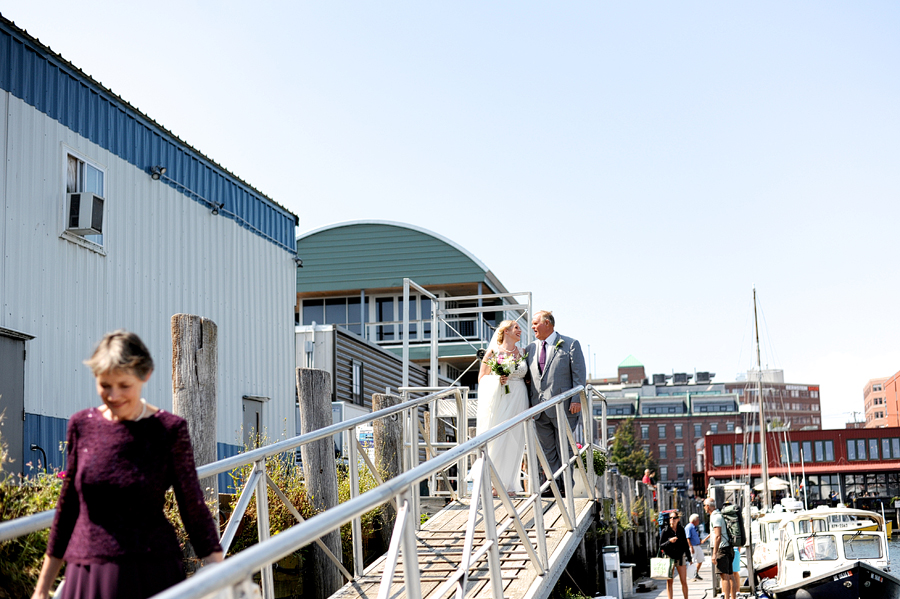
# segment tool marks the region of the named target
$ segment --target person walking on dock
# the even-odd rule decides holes
[[[702,545],[709,537],[709,535],[701,541],[698,527],[700,520],[699,514],[694,513],[689,518],[689,523],[685,528],[685,532],[691,547],[692,562],[695,566],[695,573],[691,580],[702,580],[700,573],[700,569],[704,561],[705,557],[703,552]]]
[[[708,497],[704,502],[704,510],[710,515],[711,541],[710,549],[715,569],[720,575],[722,590],[725,599],[736,599],[736,589],[734,588],[733,567],[734,551],[731,545],[724,519],[721,513],[717,510],[714,498]]]

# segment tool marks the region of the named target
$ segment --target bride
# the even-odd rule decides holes
[[[524,352],[517,345],[521,338],[522,330],[515,321],[505,320],[498,327],[480,367],[479,377],[476,431],[480,434],[525,411],[529,405],[527,389],[524,380],[527,370]],[[509,493],[521,492],[520,472],[525,446],[525,427],[521,424],[502,436],[488,443],[487,453],[501,480],[505,491]],[[505,360],[511,356],[519,362],[515,370],[508,377],[492,374],[489,361],[499,359]]]

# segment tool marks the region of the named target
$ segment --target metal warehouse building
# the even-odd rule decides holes
[[[132,329],[145,340],[156,362],[156,371],[144,390],[147,400],[169,410],[172,405],[170,318],[175,313],[194,313],[218,324],[218,449],[220,457],[236,453],[242,442],[242,413],[246,395],[261,403],[262,421],[271,439],[294,434],[294,306],[296,298],[295,231],[297,217],[185,143],[9,21],[0,17],[0,252],[0,407],[7,415],[1,432],[17,462],[14,471],[39,457],[29,449],[35,443],[47,451],[50,466],[62,467],[60,448],[69,415],[99,403],[89,370],[82,364],[104,332],[119,328]]]

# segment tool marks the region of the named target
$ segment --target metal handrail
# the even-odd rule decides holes
[[[451,466],[469,454],[480,450],[485,459],[487,443],[502,436],[518,425],[529,423],[547,409],[556,409],[559,416],[563,410],[562,402],[577,395],[581,395],[582,411],[590,415],[591,395],[583,386],[579,386],[525,411],[513,418],[419,465],[348,501],[327,510],[263,542],[257,544],[224,561],[204,568],[187,580],[155,596],[154,599],[197,599],[227,587],[239,584],[266,566],[286,556],[393,498],[400,497],[398,514],[405,514],[405,519],[398,518],[391,544],[393,549],[402,546],[405,556],[410,549],[410,536],[415,525],[406,526],[410,519],[418,521],[418,514],[411,512],[411,496],[416,485],[433,474]],[[404,557],[404,572],[409,584],[410,578],[417,579],[418,563],[411,564],[411,559]],[[574,514],[574,504],[571,480],[564,476],[569,510],[561,509],[562,513]],[[561,498],[555,482],[551,479],[539,488],[530,488],[532,495],[539,494],[544,487],[553,490],[559,503]],[[564,463],[558,474],[576,462],[582,468],[580,455],[577,453]],[[405,404],[393,407],[408,410],[412,404],[434,399],[430,396]],[[483,500],[485,494],[490,497],[490,485],[486,489],[476,481],[481,490]],[[593,467],[586,468],[588,480],[593,480]],[[533,481],[537,476],[537,472],[528,467]],[[528,445],[535,449],[533,434]],[[563,418],[564,427],[570,435],[567,421]],[[484,468],[481,474],[490,476]],[[591,435],[586,427],[587,439]],[[408,584],[407,593],[412,592]],[[587,444],[582,453],[591,445]]]
[[[200,479],[226,472],[257,462],[294,449],[308,443],[328,438],[334,434],[353,429],[361,424],[387,417],[411,409],[426,405],[431,401],[453,395],[460,395],[462,388],[454,387],[403,403],[370,413],[276,443],[241,453],[197,468],[197,475]],[[57,510],[53,509],[6,522],[0,523],[0,543],[5,541],[50,527]]]

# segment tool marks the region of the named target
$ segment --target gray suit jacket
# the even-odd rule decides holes
[[[527,360],[531,383],[529,397],[532,406],[538,404],[575,387],[586,385],[586,366],[580,345],[577,340],[557,333],[557,337],[553,345],[547,347],[546,363],[543,375],[540,373],[538,365],[541,342],[537,340],[529,346]],[[565,401],[565,409],[569,420],[578,417],[567,412],[572,399]],[[549,410],[545,412],[551,419],[556,420],[556,410]]]

